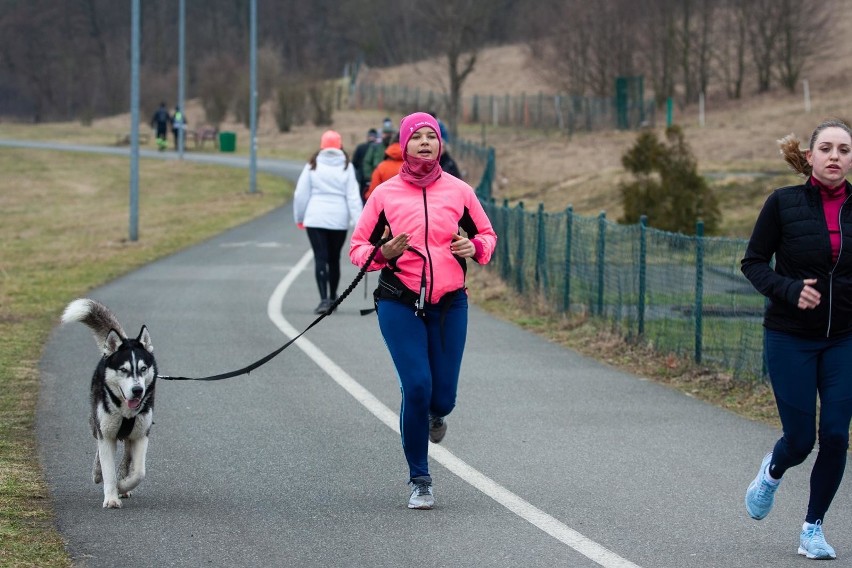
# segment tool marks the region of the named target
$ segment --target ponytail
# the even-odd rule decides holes
[[[812,167],[808,162],[806,157],[800,146],[800,140],[792,133],[778,140],[781,155],[793,171],[808,178],[812,172]]]

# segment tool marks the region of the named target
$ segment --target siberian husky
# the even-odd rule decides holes
[[[103,508],[121,508],[120,497],[129,497],[130,493],[144,478],[149,433],[153,422],[154,397],[157,373],[151,340],[147,327],[143,325],[136,339],[128,338],[114,314],[105,305],[90,299],[77,299],[68,305],[61,318],[63,323],[74,321],[83,323],[92,330],[102,357],[92,377],[90,394],[91,400],[90,425],[97,444],[92,473],[93,482],[104,484]],[[123,458],[116,474],[117,443],[120,439],[124,444]]]

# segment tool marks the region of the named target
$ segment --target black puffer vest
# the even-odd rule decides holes
[[[767,200],[759,216],[742,262],[742,271],[756,289],[770,299],[763,322],[766,328],[809,337],[835,337],[852,332],[852,200],[850,196],[852,185],[846,183],[847,198],[840,211],[841,247],[837,261],[833,263],[829,234],[819,189],[808,182],[802,185],[781,188],[773,192]],[[815,309],[803,310],[798,308],[797,303],[804,284],[803,279],[817,278],[815,287],[821,294],[820,304]],[[775,258],[774,271],[769,264],[774,254]]]

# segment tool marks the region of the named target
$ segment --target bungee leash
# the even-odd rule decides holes
[[[373,261],[381,246],[390,239],[385,238],[380,240],[376,243],[367,260],[361,268],[353,281],[347,288],[332,304],[301,332],[279,348],[260,359],[241,369],[205,377],[192,377],[157,375],[159,379],[174,381],[217,381],[247,374],[268,362],[282,352],[323,319],[332,313],[357,286],[360,281],[367,273],[367,269]]]

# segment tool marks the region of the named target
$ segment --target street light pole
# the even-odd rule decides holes
[[[140,54],[140,0],[131,0],[131,83],[130,104],[131,108],[130,159],[130,174],[129,239],[132,243],[138,240],[139,176],[139,76]]]
[[[251,0],[250,5],[250,167],[250,193],[256,193],[256,169],[257,129],[257,79],[256,74],[257,60],[257,9],[256,0]]]
[[[182,114],[182,122],[181,127],[178,133],[178,139],[179,159],[183,159],[184,155],[186,124],[186,111],[184,103],[185,95],[185,0],[180,0],[179,5],[179,41],[178,50],[179,60],[178,83],[178,106]]]

